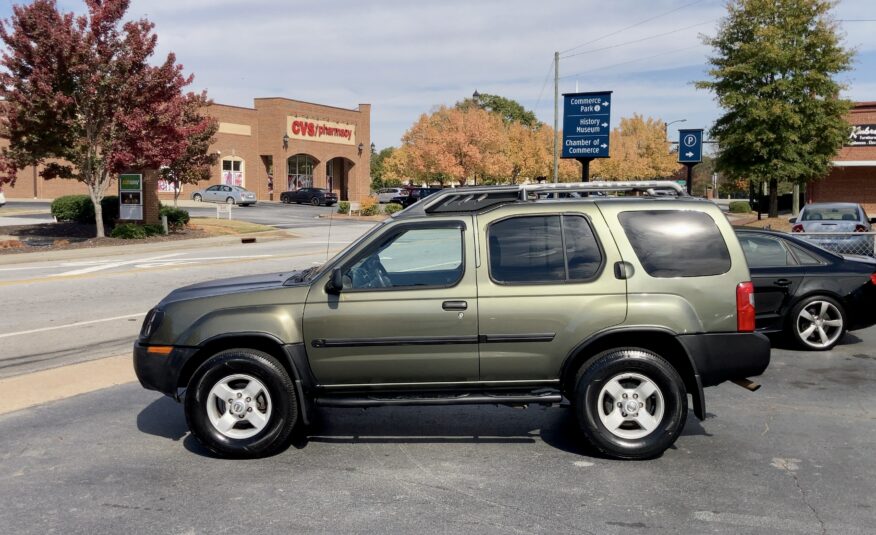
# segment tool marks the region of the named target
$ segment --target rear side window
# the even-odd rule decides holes
[[[597,275],[602,265],[602,254],[597,240],[587,219],[576,215],[552,215],[515,217],[497,222],[490,226],[488,234],[490,275],[495,282],[510,284],[580,282],[591,279]]]
[[[712,218],[703,212],[667,210],[665,211],[646,211],[624,212],[618,215],[620,222],[641,264],[649,275],[661,278],[710,276],[726,273],[731,267],[730,255],[720,231]]]

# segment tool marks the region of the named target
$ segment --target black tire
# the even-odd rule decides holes
[[[280,199],[282,203],[287,204],[291,203],[290,202],[290,201],[288,197],[289,196],[281,195]]]
[[[194,194],[193,196],[193,200],[196,202],[201,202],[202,200],[202,196],[199,194]]]
[[[235,201],[233,197],[227,197],[225,202],[227,203],[225,204],[231,204],[231,205],[235,204]]]
[[[580,429],[590,444],[604,455],[618,459],[637,460],[657,457],[673,444],[683,430],[687,416],[687,398],[683,380],[669,362],[651,351],[639,348],[619,348],[605,351],[592,360],[592,364],[579,372],[576,382],[574,403]],[[650,432],[636,421],[625,421],[614,431],[609,430],[603,422],[600,413],[608,419],[617,410],[626,415],[603,390],[612,379],[621,378],[617,384],[633,386],[623,392],[634,392],[638,377],[643,377],[658,389],[639,403],[642,407],[636,411],[645,411],[656,423]],[[631,394],[617,403],[635,402]],[[634,436],[645,432],[645,436]],[[662,411],[657,408],[662,403]]]
[[[823,295],[811,295],[802,299],[792,308],[788,318],[787,333],[797,346],[801,349],[812,351],[825,351],[831,349],[842,340],[847,329],[848,321],[843,306],[834,298]],[[828,336],[828,343],[824,344],[814,340],[817,335],[817,330],[808,337],[804,337],[801,331],[802,324],[807,320],[801,318],[801,313],[806,309],[821,309],[818,303],[827,303],[829,321],[833,322],[837,320],[841,323],[838,328],[825,325],[822,328]]]
[[[321,204],[319,198],[317,197],[312,197],[310,203],[314,206],[318,206]]]
[[[279,362],[269,354],[252,349],[240,348],[226,350],[216,354],[199,367],[189,382],[185,399],[185,413],[188,426],[194,436],[208,449],[219,456],[239,458],[255,458],[270,455],[286,445],[287,439],[298,422],[299,402],[292,380]],[[208,414],[208,403],[216,402],[215,396],[211,401],[210,392],[220,381],[239,374],[253,377],[262,383],[270,397],[271,412],[263,429],[253,436],[245,438],[232,438],[221,432],[212,423]],[[232,410],[228,407],[229,416]]]

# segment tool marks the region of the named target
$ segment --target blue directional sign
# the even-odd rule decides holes
[[[679,163],[698,163],[702,161],[703,129],[679,129],[678,160]]]
[[[564,94],[563,136],[562,143],[562,158],[609,158],[609,150],[611,91],[597,92]]]

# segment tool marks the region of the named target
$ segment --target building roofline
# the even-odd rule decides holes
[[[854,102],[851,112],[852,111],[860,110],[868,108],[876,108],[876,101],[864,101],[860,102]]]
[[[281,100],[317,106],[352,112],[362,113],[358,107],[354,109],[340,107],[312,102],[293,99],[286,97],[258,97],[254,98],[254,102],[261,100]]]
[[[209,106],[219,106],[223,107],[241,109],[249,111],[256,111],[256,109],[251,107],[239,106],[214,102],[208,105]]]

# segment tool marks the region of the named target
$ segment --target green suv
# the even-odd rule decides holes
[[[730,225],[715,204],[686,197],[674,182],[603,182],[597,183],[445,189],[404,210],[372,229],[323,266],[295,272],[242,277],[191,285],[170,293],[148,314],[134,348],[134,367],[143,386],[183,400],[189,429],[207,448],[223,456],[248,457],[267,455],[285,446],[293,429],[309,425],[318,406],[358,408],[397,405],[500,404],[556,404],[567,398],[576,414],[584,438],[600,452],[616,458],[639,459],[657,456],[674,443],[686,423],[689,394],[695,416],[705,418],[704,387],[761,374],[769,364],[771,346],[764,336],[754,333],[753,289],[743,252]],[[654,191],[668,189],[679,196],[656,196]]]

